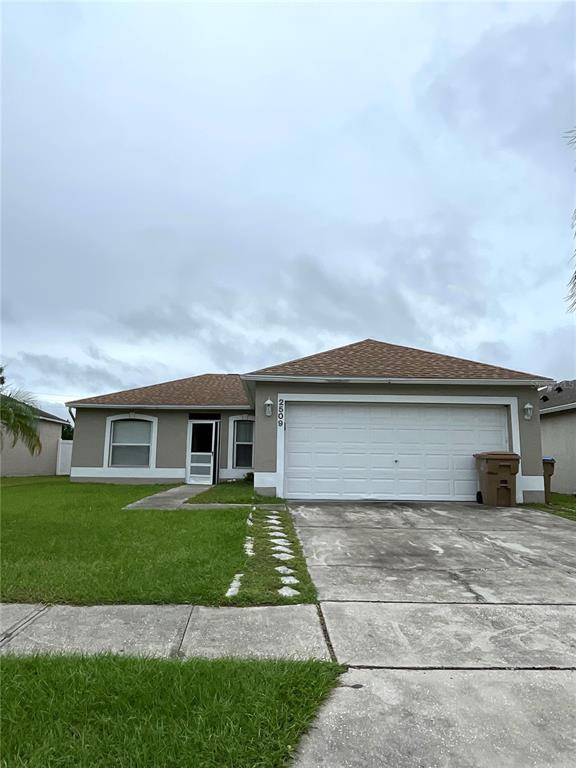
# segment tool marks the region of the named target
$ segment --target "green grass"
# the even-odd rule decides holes
[[[246,558],[242,547],[246,533],[246,511],[241,509],[155,511],[122,509],[126,504],[168,487],[152,485],[119,485],[72,483],[66,478],[8,478],[2,480],[1,574],[2,578],[1,599],[12,602],[61,602],[79,604],[117,603],[191,603],[207,605],[225,603],[224,595],[235,572],[241,571]]]
[[[544,510],[571,520],[576,521],[576,496],[574,495],[553,493],[551,495],[551,500],[549,504],[525,504],[530,507]]]
[[[233,481],[220,483],[205,491],[189,499],[189,503],[253,504],[266,504],[283,503],[284,500],[278,497],[263,496],[254,492],[253,482],[244,480]]]
[[[336,683],[342,668],[327,662],[209,660],[195,659],[189,661],[140,659],[108,656],[92,657],[60,657],[38,656],[25,658],[9,657],[2,658],[2,768],[13,768],[183,768],[274,768],[287,765],[303,732],[307,729],[319,706]]]
[[[240,590],[237,596],[228,599],[231,605],[313,603],[317,601],[317,593],[309,575],[304,557],[289,513],[285,510],[277,513],[282,524],[282,530],[290,543],[294,556],[293,560],[281,561],[273,557],[273,544],[270,540],[269,531],[266,527],[266,515],[271,513],[265,510],[257,510],[252,513],[253,526],[247,530],[254,541],[254,556],[246,558]],[[288,598],[279,595],[277,590],[283,586],[280,580],[281,575],[274,569],[282,564],[294,570],[293,576],[298,579],[299,583],[291,586],[300,592],[298,596]]]

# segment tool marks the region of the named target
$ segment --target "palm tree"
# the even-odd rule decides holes
[[[42,447],[37,428],[37,414],[36,405],[28,394],[14,389],[9,389],[6,385],[4,373],[4,366],[0,366],[0,446],[3,445],[4,436],[9,435],[12,439],[12,447],[20,440],[27,447],[31,454],[40,453]]]

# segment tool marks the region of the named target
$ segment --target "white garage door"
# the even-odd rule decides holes
[[[452,406],[383,404],[371,405],[294,404],[287,407],[285,442],[285,478],[284,493],[287,498],[312,499],[356,498],[399,499],[474,500],[478,487],[473,453],[490,450],[508,450],[507,414],[504,406]]]

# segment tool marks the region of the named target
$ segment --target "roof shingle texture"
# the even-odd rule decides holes
[[[198,376],[122,391],[75,401],[67,404],[73,406],[77,404],[86,405],[94,404],[126,406],[132,405],[163,406],[171,405],[178,406],[248,406],[249,404],[240,376],[236,374],[204,374]]]
[[[255,371],[248,375],[341,377],[386,378],[459,379],[545,379],[545,377],[422,350],[366,339],[366,340],[324,352]]]
[[[576,404],[576,380],[565,380],[550,385],[540,392],[540,408],[543,413],[548,409],[566,405]],[[556,391],[558,389],[562,390],[560,392]],[[542,399],[546,396],[546,400]]]

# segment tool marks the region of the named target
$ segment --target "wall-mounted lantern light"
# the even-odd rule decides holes
[[[264,403],[264,408],[265,414],[268,418],[272,416],[274,403],[273,402],[269,397]]]
[[[534,408],[534,406],[530,403],[526,403],[523,407],[524,416],[525,420],[531,420],[533,414]]]

